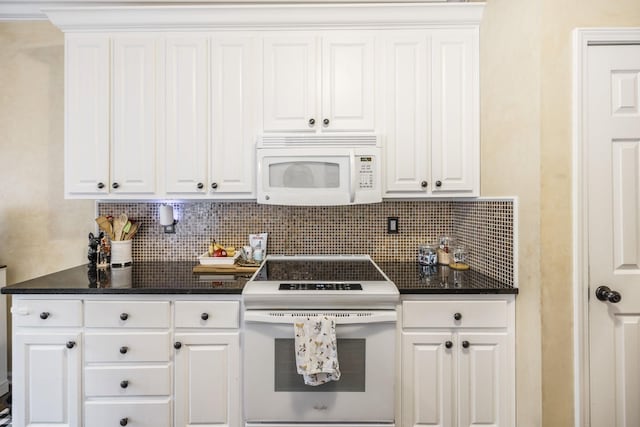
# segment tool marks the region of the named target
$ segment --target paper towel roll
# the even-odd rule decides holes
[[[160,206],[160,225],[165,226],[171,225],[174,224],[173,207],[169,205],[164,205]]]

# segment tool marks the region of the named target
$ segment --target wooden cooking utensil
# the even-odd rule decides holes
[[[126,214],[122,213],[117,217],[114,218],[114,232],[115,240],[122,240],[122,231],[128,220],[128,218]]]
[[[105,232],[109,237],[112,241],[115,237],[114,236],[113,227],[111,223],[106,216],[100,216],[95,220],[101,230]]]
[[[134,237],[137,232],[139,228],[139,224],[137,223],[131,223],[130,229],[129,230],[126,234],[125,236],[125,240],[130,240]]]

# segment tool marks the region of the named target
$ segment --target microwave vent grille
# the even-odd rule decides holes
[[[373,147],[378,146],[378,135],[374,134],[362,134],[358,135],[264,135],[258,137],[257,147],[289,147],[296,146],[300,147],[309,146],[371,146]]]

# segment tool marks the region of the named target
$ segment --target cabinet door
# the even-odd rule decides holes
[[[360,35],[340,32],[336,34],[327,35],[322,38],[322,123],[319,124],[323,131],[374,131],[375,97],[374,36]]]
[[[385,77],[385,163],[386,169],[385,196],[423,196],[430,193],[430,167],[431,161],[429,123],[429,84],[428,45],[429,37],[427,32],[421,31],[411,32],[404,31],[385,37]]]
[[[402,427],[427,426],[448,427],[453,426],[454,379],[453,360],[453,341],[450,333],[402,333]],[[451,342],[452,348],[446,348],[447,342]]]
[[[452,195],[479,195],[479,105],[478,36],[477,29],[459,30],[442,30],[433,31],[432,56],[432,130],[433,178],[435,184],[431,191],[440,195],[448,193]]]
[[[234,427],[240,425],[240,403],[241,399],[239,381],[239,333],[218,333],[186,334],[176,333],[175,340],[183,345],[175,351],[175,425],[188,427],[193,426],[219,426]]]
[[[254,42],[250,36],[237,36],[222,35],[213,37],[211,48],[211,63],[212,83],[211,87],[212,113],[211,181],[209,185],[212,194],[239,197],[255,197],[255,161],[256,119],[255,98],[257,77],[254,60],[255,56]]]
[[[460,427],[481,426],[511,426],[513,422],[509,415],[511,411],[509,405],[510,393],[508,374],[509,366],[507,354],[507,332],[503,333],[459,333],[457,349],[459,356],[459,397],[458,414]]]
[[[268,131],[313,131],[320,126],[320,119],[317,115],[317,99],[319,78],[318,71],[319,66],[316,54],[316,37],[309,35],[288,34],[275,37],[264,37],[263,42],[263,130]],[[310,120],[314,120],[314,125],[310,124]]]
[[[60,333],[50,331],[45,334],[15,333],[13,347],[13,409],[14,425],[23,426],[71,426],[76,427],[80,425],[80,406],[82,399],[80,394],[81,368],[81,334],[72,332]],[[70,349],[71,343],[75,344]]]
[[[68,195],[109,194],[109,108],[110,103],[109,90],[109,67],[110,43],[108,37],[99,35],[67,34],[65,46],[65,190]]]
[[[113,135],[111,149],[112,192],[123,194],[149,194],[155,192],[156,138],[156,45],[157,36],[127,36],[115,37],[113,43],[113,114],[112,123]]]
[[[166,40],[166,115],[165,124],[166,128],[165,175],[167,193],[197,193],[206,194],[208,147],[209,138],[208,129],[208,59],[207,38],[203,36],[168,36]]]

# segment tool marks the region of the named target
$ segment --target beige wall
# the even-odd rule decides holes
[[[636,0],[488,0],[481,30],[482,194],[488,196],[514,195],[519,197],[519,279],[521,292],[517,300],[517,391],[518,427],[573,425],[571,238],[571,30],[581,26],[640,25],[640,2]],[[9,264],[9,284],[85,262],[86,234],[92,229],[93,203],[81,201],[64,201],[63,196],[63,39],[60,32],[47,23],[0,23],[0,200],[0,262]]]
[[[62,33],[47,22],[32,23],[0,23],[0,263],[9,265],[6,281],[10,284],[83,263],[86,259],[87,234],[92,228],[94,205],[92,201],[65,201],[63,195],[63,63],[64,43]]]

